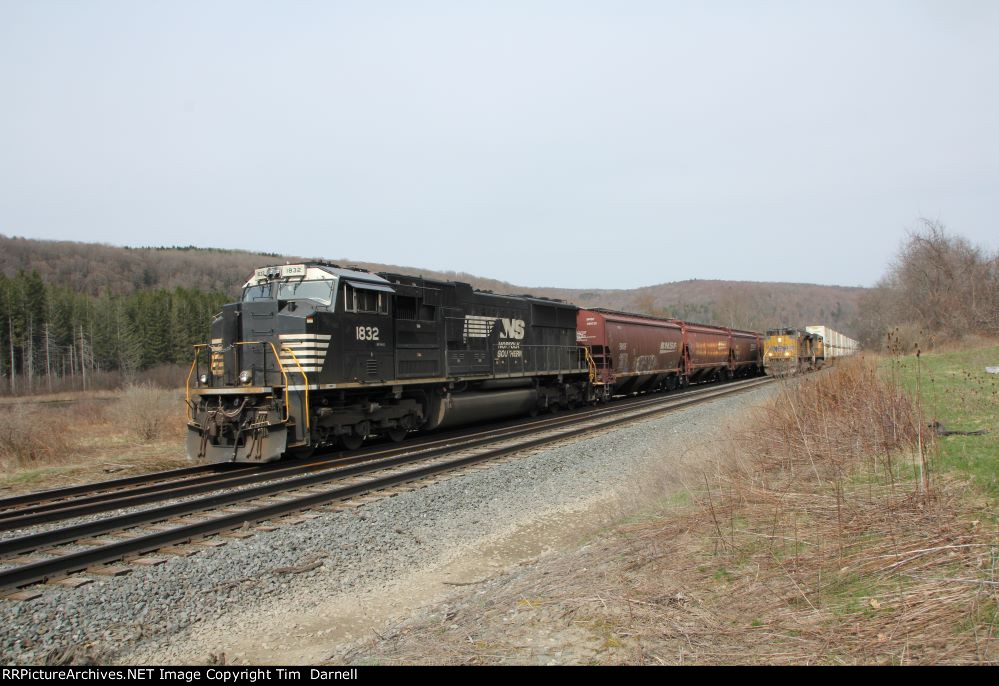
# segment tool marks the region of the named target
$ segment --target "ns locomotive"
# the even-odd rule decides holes
[[[200,461],[266,462],[289,452],[308,452],[319,446],[337,445],[354,450],[368,436],[383,436],[398,442],[412,429],[434,429],[491,418],[572,405],[589,399],[590,366],[584,349],[576,345],[576,307],[540,298],[502,296],[474,290],[467,284],[369,272],[318,262],[258,269],[244,287],[241,301],[224,306],[211,322],[211,343],[198,347],[188,378],[188,457]]]
[[[187,383],[189,459],[200,461],[264,462],[326,446],[356,449],[367,437],[378,436],[399,442],[412,430],[429,430],[606,400],[619,394],[676,388],[690,383],[757,374],[763,370],[760,334],[604,310],[583,310],[563,302],[527,296],[505,296],[474,290],[468,284],[344,268],[324,262],[259,268],[244,286],[241,301],[227,305],[211,321],[211,343],[197,346]]]

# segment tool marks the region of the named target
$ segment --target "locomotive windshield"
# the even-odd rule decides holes
[[[246,287],[243,294],[243,301],[278,299],[278,300],[312,300],[326,306],[332,305],[336,283],[336,279],[305,281],[296,279],[282,282],[269,282]]]
[[[278,288],[277,299],[282,300],[294,300],[307,299],[317,301],[326,306],[331,305],[333,298],[333,286],[336,280],[325,280],[321,281],[292,281],[277,284]]]

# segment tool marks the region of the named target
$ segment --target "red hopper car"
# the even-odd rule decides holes
[[[586,347],[595,367],[597,384],[602,385],[606,396],[657,390],[669,390],[692,383],[759,374],[762,368],[761,339],[758,333],[601,309],[579,310],[577,317],[577,343]]]

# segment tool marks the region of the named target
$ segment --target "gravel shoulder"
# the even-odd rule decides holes
[[[573,441],[569,441],[482,469],[470,470],[424,487],[287,526],[186,557],[176,557],[157,567],[137,570],[124,578],[102,579],[76,590],[53,588],[32,602],[0,602],[0,657],[5,663],[80,662],[161,663],[299,664],[351,658],[351,646],[416,614],[435,613],[452,598],[481,589],[551,553],[578,548],[616,516],[615,503],[634,486],[634,477],[648,461],[677,460],[687,445],[774,391],[769,386]]]

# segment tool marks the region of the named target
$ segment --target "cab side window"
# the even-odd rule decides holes
[[[344,292],[344,307],[347,312],[382,314],[388,314],[388,301],[387,294],[383,292],[357,288],[345,283]]]

